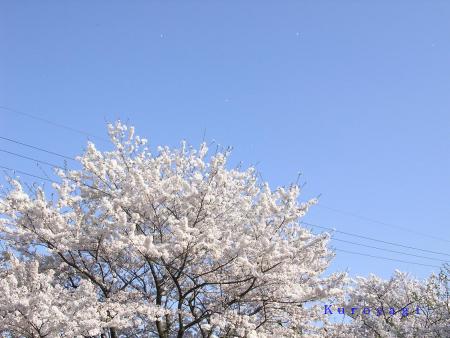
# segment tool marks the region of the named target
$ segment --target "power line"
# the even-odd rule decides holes
[[[13,171],[13,172],[28,176],[43,180],[53,183],[59,183],[50,179],[39,176],[25,172],[20,170],[14,169],[0,165],[0,169],[8,170],[9,171]]]
[[[76,161],[76,159],[72,157],[68,156],[58,153],[39,147],[35,146],[25,143],[12,139],[6,137],[0,136],[0,140],[1,139],[14,143],[31,148],[37,150],[53,155],[61,157],[69,160]]]
[[[318,225],[302,221],[303,224],[314,227],[332,231],[338,233],[344,234],[346,235],[364,239],[378,242],[395,246],[399,246],[405,248],[424,252],[448,256],[450,257],[450,254],[446,253],[428,250],[415,247],[401,244],[382,240],[366,236],[348,232],[342,231],[328,227]]]
[[[411,256],[419,258],[437,261],[444,262],[450,262],[447,260],[445,260],[434,258],[418,255],[413,254],[400,251],[392,250],[375,246],[368,245],[360,243],[344,240],[333,237],[331,237],[333,240],[341,242],[365,247],[394,253]]]
[[[2,149],[0,149],[0,152],[7,153],[14,156],[25,159],[33,161],[53,167],[60,169],[65,169],[60,166],[52,163],[40,160],[30,157],[20,154],[6,150]]]
[[[409,228],[403,227],[385,222],[377,220],[348,211],[330,207],[322,204],[317,204],[318,207],[326,209],[336,213],[338,213],[360,219],[377,224],[381,225],[385,227],[394,228],[407,232],[413,233],[413,234],[426,237],[431,238],[435,240],[443,241],[448,243],[450,240],[418,231],[413,230]]]
[[[0,165],[0,169],[8,170],[11,171],[24,175],[28,176],[47,181],[53,183],[60,184],[60,182],[39,176],[32,174],[19,170],[3,166]],[[111,195],[111,194],[102,190],[101,189],[71,178],[66,178],[74,182],[98,191],[106,195],[112,196]]]
[[[104,138],[85,131],[83,130],[78,129],[59,123],[54,122],[48,119],[43,118],[32,114],[21,111],[4,106],[0,105],[0,109],[13,113],[20,115],[36,120],[46,123],[50,125],[74,132],[83,135],[87,137],[95,138],[102,141],[109,142],[108,140]]]
[[[336,248],[333,250],[337,251],[358,255],[370,257],[374,258],[387,260],[399,262],[416,265],[431,267],[436,268],[440,268],[442,267],[434,265],[419,263],[415,262],[407,261],[391,258],[373,255],[362,253],[345,250]]]

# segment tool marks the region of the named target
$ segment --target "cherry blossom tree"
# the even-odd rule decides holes
[[[11,180],[11,189],[0,201],[0,234],[4,249],[0,288],[2,299],[0,306],[0,322],[4,335],[19,337],[126,337],[274,337],[319,336],[322,330],[317,323],[325,317],[318,301],[341,296],[345,274],[339,273],[323,276],[334,254],[328,247],[329,234],[315,235],[298,223],[315,201],[298,202],[299,189],[296,185],[272,190],[268,184],[258,180],[254,168],[231,168],[227,162],[229,151],[219,151],[211,155],[204,143],[197,151],[183,144],[180,149],[158,148],[154,154],[146,146],[146,140],[134,135],[134,129],[119,122],[108,127],[114,150],[101,152],[90,142],[84,154],[78,158],[81,166],[80,170],[57,170],[61,183],[52,185],[53,192],[41,187],[29,192],[19,180]]]
[[[398,271],[388,280],[384,280],[374,275],[364,278],[360,277],[355,281],[355,285],[347,293],[347,302],[340,307],[340,313],[345,312],[346,317],[351,319],[350,323],[328,327],[328,333],[329,337],[435,337],[449,337],[450,329],[450,277],[448,267],[444,268],[439,275],[433,274],[424,281],[418,280],[405,273]]]

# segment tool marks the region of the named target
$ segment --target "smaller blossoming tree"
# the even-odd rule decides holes
[[[444,268],[439,275],[433,274],[424,281],[418,280],[405,273],[398,271],[388,280],[384,280],[374,275],[364,278],[358,278],[351,289],[347,290],[347,301],[343,306],[347,317],[351,319],[350,323],[332,326],[329,330],[329,336],[346,338],[355,337],[449,337],[450,329],[450,278],[448,268]],[[352,307],[358,308],[353,315],[351,311]]]

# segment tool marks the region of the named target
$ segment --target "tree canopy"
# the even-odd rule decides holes
[[[296,185],[274,189],[258,179],[254,168],[229,167],[229,151],[208,152],[206,143],[195,149],[183,143],[178,150],[160,146],[154,154],[147,147],[146,140],[134,135],[134,128],[118,122],[108,128],[114,150],[100,152],[92,142],[79,159],[80,169],[57,170],[61,183],[53,183],[52,192],[39,186],[29,190],[17,179],[10,180],[11,188],[0,202],[0,235],[3,246],[0,270],[0,331],[7,337],[310,337],[341,336],[386,336],[394,326],[399,334],[412,331],[411,327],[439,326],[433,333],[444,335],[449,326],[449,303],[442,284],[431,278],[425,285],[409,280],[400,273],[387,283],[375,277],[359,280],[355,288],[347,292],[347,275],[342,272],[327,274],[326,270],[335,253],[329,248],[329,233],[314,234],[300,224],[300,220],[316,200],[299,201],[300,188]],[[440,305],[440,310],[420,321],[366,319],[353,315],[351,323],[343,325],[332,324],[323,308],[324,302],[361,302],[375,306],[380,299],[401,304],[421,300]]]

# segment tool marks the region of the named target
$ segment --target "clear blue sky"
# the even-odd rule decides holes
[[[315,207],[305,219],[310,222],[430,250],[450,252],[450,146],[450,1],[169,1],[5,1],[0,1],[0,105],[5,106],[98,135],[105,135],[105,122],[120,118],[135,125],[139,134],[148,137],[152,145],[177,145],[182,138],[195,145],[200,143],[206,129],[206,140],[234,146],[233,162],[256,163],[264,178],[274,186],[293,182],[301,170],[305,199],[322,193],[321,204],[394,225],[390,226]],[[0,135],[13,138],[74,156],[83,149],[87,139],[79,134],[0,109]],[[386,277],[396,268],[424,277],[434,269],[342,253],[338,253],[331,269],[349,269],[352,274],[376,273]],[[365,253],[431,264],[440,263],[333,241],[335,247]],[[0,153],[0,164],[42,175],[34,163]],[[0,147],[61,164],[60,159],[1,141]],[[400,230],[398,226],[439,238],[434,238]],[[339,236],[343,239],[362,242],[355,238]]]

